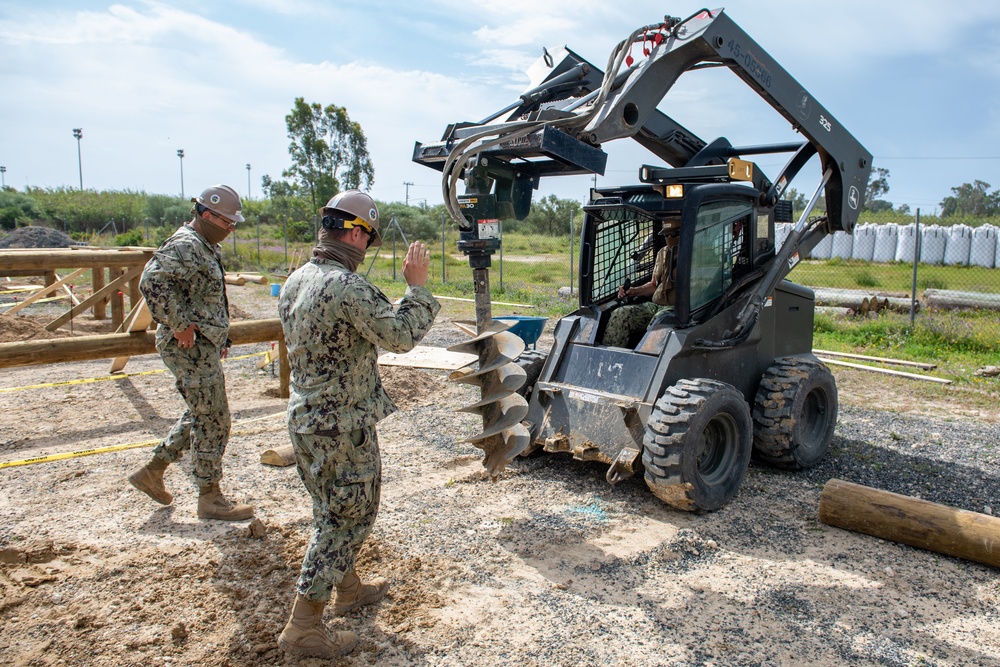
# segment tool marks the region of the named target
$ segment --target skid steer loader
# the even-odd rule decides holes
[[[413,160],[442,171],[446,206],[460,229],[459,249],[468,256],[475,283],[476,327],[467,329],[473,339],[455,348],[479,355],[478,368],[453,373],[453,380],[481,385],[483,399],[465,409],[483,415],[484,431],[472,440],[487,453],[483,464],[494,477],[515,457],[539,449],[607,463],[610,484],[640,472],[653,493],[671,506],[690,511],[713,511],[733,499],[743,481],[752,453],[774,465],[802,469],[816,464],[827,453],[837,420],[838,400],[834,376],[811,352],[815,300],[812,291],[784,280],[800,258],[828,233],[854,230],[871,168],[871,155],[835,118],[720,9],[641,26],[615,48],[604,73],[566,47],[545,54],[530,71],[533,85],[512,104],[482,121],[450,124],[439,142],[415,145]],[[499,249],[498,220],[525,217],[541,177],[604,172],[607,157],[600,145],[625,136],[636,140],[667,166],[641,165],[637,184],[591,189],[580,240],[579,308],[556,323],[552,348],[546,352],[527,351],[491,314],[488,273],[491,255]],[[725,137],[705,142],[656,107],[681,74],[725,66],[758,93],[805,138],[799,142],[734,147]],[[669,265],[657,275],[670,281],[669,306],[649,309],[653,319],[626,338],[605,339],[616,310],[635,306],[620,297],[622,287],[650,282],[659,250],[669,246]],[[793,222],[790,204],[780,198],[801,169],[815,156],[822,173],[813,195],[782,246],[775,247],[775,222]],[[786,166],[773,178],[762,173],[753,156],[788,153]],[[825,196],[825,214],[810,217],[820,197]]]

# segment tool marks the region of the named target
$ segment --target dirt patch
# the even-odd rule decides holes
[[[383,463],[383,503],[372,535],[358,559],[361,576],[385,576],[392,584],[387,599],[327,624],[358,633],[361,642],[352,654],[328,664],[347,666],[573,667],[595,665],[618,667],[793,665],[877,667],[1000,665],[1000,588],[992,568],[825,526],[816,517],[823,483],[835,477],[980,512],[996,511],[1000,488],[997,423],[961,411],[962,395],[944,390],[928,415],[928,402],[913,399],[913,385],[855,371],[837,375],[843,407],[832,454],[821,466],[801,474],[753,465],[736,500],[717,512],[697,516],[673,510],[653,496],[639,476],[612,486],[605,481],[606,466],[549,454],[516,460],[495,482],[483,475],[482,451],[464,441],[482,427],[478,416],[454,411],[479,395],[475,387],[450,383],[445,372],[385,366],[382,381],[400,410],[378,425]],[[288,660],[275,645],[287,617],[303,553],[311,536],[311,504],[294,468],[262,466],[260,453],[288,443],[277,378],[270,367],[255,368],[267,344],[236,347],[224,365],[234,424],[224,462],[226,494],[254,504],[260,524],[199,521],[187,456],[164,476],[175,502],[163,508],[135,492],[124,480],[150,456],[148,445],[85,456],[75,452],[156,442],[184,409],[158,355],[133,357],[120,378],[107,380],[108,360],[3,370],[0,385],[0,463],[64,454],[69,458],[0,469],[0,664],[22,667],[48,665],[261,667],[286,664],[318,667],[320,660]],[[276,300],[247,285],[229,291],[239,309],[271,318]],[[443,347],[465,339],[446,308],[424,343]],[[551,320],[537,347],[551,345]]]
[[[36,321],[32,318],[7,315],[0,315],[0,342],[24,341],[34,339],[47,339],[59,337],[63,334],[47,331],[42,323]]]

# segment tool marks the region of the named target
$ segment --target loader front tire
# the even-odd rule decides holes
[[[526,382],[516,392],[528,401],[541,372],[548,355],[547,352],[542,352],[535,350],[525,350],[513,361],[526,372]]]
[[[688,511],[701,512],[715,510],[729,502],[737,493],[745,477],[752,450],[752,422],[750,409],[741,392],[729,384],[709,379],[681,380],[667,389],[654,406],[645,429],[642,459],[646,484],[657,497],[673,507]]]
[[[794,469],[805,469],[817,465],[828,452],[836,424],[838,411],[838,396],[835,380],[826,365],[813,359],[798,357],[784,357],[776,360],[764,374],[756,395],[753,413],[754,427],[754,449],[759,458],[772,466]]]

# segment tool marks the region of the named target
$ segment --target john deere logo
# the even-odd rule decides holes
[[[221,200],[219,195],[217,194],[212,194],[210,198],[211,203],[215,204],[219,204]]]

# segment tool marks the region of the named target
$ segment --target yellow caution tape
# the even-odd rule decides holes
[[[149,371],[125,374],[123,373],[99,377],[32,385],[26,386],[6,388],[0,388],[0,393],[42,388],[83,384],[90,383],[156,374],[167,372],[167,369],[158,369]],[[245,359],[256,356],[268,355],[269,351],[233,357],[228,357],[222,361],[232,361]]]
[[[27,459],[5,462],[0,462],[0,469],[57,461],[136,448],[153,446],[159,443],[161,439],[157,439],[134,443],[109,446],[29,458]],[[286,415],[285,411],[262,417],[240,421],[236,426]]]

